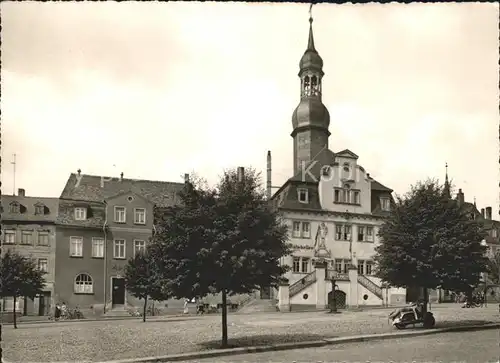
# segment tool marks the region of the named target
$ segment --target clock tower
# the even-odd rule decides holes
[[[313,35],[312,24],[313,20],[311,16],[308,23],[310,23],[308,44],[307,48],[300,61],[300,70],[298,75],[300,79],[300,102],[293,114],[292,119],[293,130],[291,134],[294,144],[294,176],[303,169],[307,168],[307,164],[312,160],[324,149],[328,149],[328,140],[330,133],[328,129],[330,121],[329,112],[322,102],[322,95],[323,61],[315,48]]]

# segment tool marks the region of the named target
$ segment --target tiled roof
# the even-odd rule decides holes
[[[58,205],[59,201],[58,198],[24,196],[2,195],[1,199],[2,215],[2,220],[7,221],[41,222],[55,222],[58,214]],[[20,213],[11,213],[10,204],[16,202],[20,204]],[[35,214],[35,204],[39,204],[43,205],[44,214]]]
[[[102,202],[106,199],[117,195],[117,194],[129,191],[141,196],[155,204],[161,206],[169,206],[177,203],[178,199],[177,194],[185,184],[171,182],[142,180],[138,180],[123,178],[124,179],[89,175],[79,175],[72,173],[69,178],[63,191],[60,198],[69,200]]]
[[[310,174],[301,171],[286,181],[284,185],[273,195],[272,199],[276,207],[285,209],[302,210],[322,210],[317,189],[320,178],[322,166],[328,165],[332,166],[335,165],[335,155],[340,154],[348,154],[353,157],[358,158],[358,156],[348,149],[343,150],[337,154],[326,148],[321,151],[316,156],[311,163],[316,160],[316,164],[310,170]],[[389,195],[393,201],[392,194],[393,190],[383,185],[372,178],[371,180],[372,200],[372,215],[385,216],[390,212],[382,211],[380,204],[380,196],[385,196]],[[309,196],[309,203],[302,203],[298,201],[298,188],[307,188]]]

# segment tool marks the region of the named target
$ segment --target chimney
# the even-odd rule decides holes
[[[123,178],[124,174],[125,173],[121,172],[120,177],[120,181],[123,181]]]
[[[463,193],[461,188],[460,188],[457,194],[456,198],[458,202],[459,205],[463,205],[464,203],[464,193]]]
[[[25,197],[25,189],[19,188],[18,189],[18,196],[23,197]]]
[[[237,174],[238,180],[239,182],[243,181],[244,177],[244,167],[238,167],[237,170]]]
[[[185,184],[189,183],[189,175],[190,174],[186,173],[184,175],[184,180]]]
[[[271,180],[272,172],[271,155],[271,151],[268,151],[267,156],[267,172],[266,191],[267,199],[269,200],[271,199],[272,189],[271,184],[272,186]]]
[[[483,207],[481,210],[481,214],[484,219],[485,217],[485,210]]]
[[[492,216],[492,207],[490,206],[485,208],[485,218],[489,220],[491,220]]]

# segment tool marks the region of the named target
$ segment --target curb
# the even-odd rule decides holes
[[[421,336],[443,333],[466,331],[475,331],[495,329],[500,329],[500,323],[489,323],[491,324],[462,326],[445,328],[429,329],[418,331],[413,331],[389,333],[364,335],[333,338],[328,338],[320,340],[272,345],[249,347],[234,348],[195,352],[154,357],[138,358],[133,358],[124,360],[106,361],[97,363],[149,363],[172,362],[198,359],[202,359],[234,355],[258,353],[276,351],[321,347],[331,345],[369,341]]]
[[[33,324],[44,324],[73,323],[100,322],[109,321],[125,321],[136,320],[142,323],[142,317],[134,317],[118,317],[96,318],[89,318],[69,320],[63,320],[55,321],[46,319],[42,320],[17,321],[18,327],[21,326]],[[201,317],[199,316],[179,314],[177,315],[168,315],[151,317],[147,318],[146,322],[153,321],[165,321],[182,318],[187,319],[196,319]],[[13,326],[13,323],[1,323],[2,326]]]

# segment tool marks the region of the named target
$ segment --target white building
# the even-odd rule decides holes
[[[392,190],[370,177],[369,173],[358,163],[358,155],[347,149],[337,152],[330,151],[328,143],[330,116],[322,101],[323,60],[315,49],[311,18],[308,46],[300,62],[301,99],[292,117],[293,130],[291,135],[293,140],[294,175],[272,197],[272,202],[282,213],[290,229],[291,241],[295,248],[293,254],[284,258],[282,262],[293,268],[287,275],[289,286],[281,286],[278,293],[280,310],[296,309],[324,309],[332,298],[332,286],[331,277],[335,277],[337,287],[336,298],[338,307],[405,303],[405,289],[383,288],[379,279],[373,276],[375,247],[379,242],[376,232],[393,204]],[[268,155],[268,177],[270,173],[270,155]],[[268,193],[270,193],[270,181],[268,181]]]

